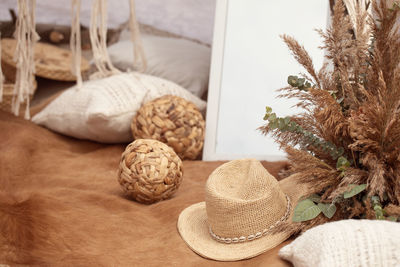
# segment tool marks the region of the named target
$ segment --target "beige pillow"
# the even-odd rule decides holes
[[[189,91],[198,97],[202,97],[208,88],[210,65],[211,50],[209,47],[184,39],[164,37],[149,35],[143,35],[142,40],[147,62],[147,69],[145,73],[166,79],[176,83]],[[123,40],[127,38],[126,33],[123,32],[120,41],[112,45],[107,49],[112,62],[116,67],[122,70],[133,69],[133,43],[129,40]]]
[[[155,77],[150,76],[137,73],[124,73],[117,75],[111,76],[107,78],[85,82],[81,89],[73,87],[66,90],[58,97],[32,118],[33,122],[46,127],[52,130],[63,134],[81,139],[86,139],[106,143],[120,143],[129,142],[133,140],[131,133],[130,126],[133,117],[142,104],[163,95],[170,94],[179,96],[194,103],[201,111],[205,111],[206,103],[183,88],[169,81]]]
[[[290,244],[284,247],[279,251],[279,255],[284,259],[292,262],[295,267],[307,267],[311,266],[316,267],[351,267],[355,266],[370,267],[380,266],[391,267],[400,266],[400,224],[396,222],[383,221],[379,220],[343,220],[324,224],[308,230],[296,239]]]

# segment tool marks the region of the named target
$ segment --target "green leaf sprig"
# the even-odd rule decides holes
[[[306,79],[304,78],[299,78],[298,76],[292,75],[290,76],[289,76],[287,81],[289,85],[303,91],[308,91],[309,88],[312,88],[312,86],[310,82],[306,81]]]
[[[386,211],[382,208],[382,205],[379,197],[375,195],[376,196],[371,196],[371,203],[373,210],[374,210],[376,219],[381,220],[387,220],[395,222],[397,222],[400,218],[396,216],[387,216],[387,215]],[[385,198],[384,196],[384,200],[385,202]]]
[[[331,142],[321,139],[316,136],[311,132],[307,131],[298,124],[290,119],[290,117],[286,117],[282,118],[281,117],[277,117],[276,113],[272,113],[272,108],[267,106],[266,109],[266,113],[263,119],[268,121],[268,125],[271,130],[278,129],[282,132],[290,131],[290,132],[299,134],[303,136],[305,142],[313,146],[318,148],[327,153],[335,160],[344,155],[344,150],[342,147],[338,147]]]
[[[336,165],[336,169],[340,172],[340,177],[344,177],[345,175],[346,170],[351,164],[344,156],[340,156],[337,161]]]
[[[309,91],[310,88],[315,88],[315,85],[311,85],[311,83],[304,78],[299,78],[299,77],[294,75],[290,75],[287,80],[288,84],[295,88],[299,89],[301,91]],[[343,107],[344,96],[338,99],[336,93],[338,92],[336,91],[329,91],[330,94],[336,101],[338,103]]]
[[[351,198],[352,197],[360,193],[365,190],[367,185],[365,184],[355,185],[357,184],[350,184],[349,187],[352,188],[348,191],[344,192],[343,197],[345,199]]]
[[[331,202],[333,203],[321,203],[321,196],[317,194],[313,194],[302,200],[297,204],[294,210],[293,221],[296,222],[301,222],[311,220],[318,216],[322,212],[324,216],[330,219],[333,217],[336,212],[337,208],[335,204],[341,199],[347,199],[357,195],[366,189],[366,184],[357,185],[351,184],[349,186],[349,190],[340,195]]]
[[[318,203],[318,206],[325,216],[330,219],[331,218],[332,218],[335,213],[337,209],[334,203]]]
[[[308,199],[304,199],[299,202],[298,203],[294,210],[293,218],[293,222],[299,222],[311,220],[318,216],[321,212],[321,210],[312,200]]]
[[[371,203],[373,208],[375,212],[376,219],[382,220],[385,219],[384,212],[384,211],[380,202],[380,200],[378,196],[372,196],[371,199]]]

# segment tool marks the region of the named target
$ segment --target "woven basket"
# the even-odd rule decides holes
[[[139,139],[128,145],[122,155],[119,167],[118,176],[118,180],[125,192],[138,202],[149,204],[169,198],[179,187],[182,181],[182,162],[173,150],[173,149],[158,141],[146,139]]]
[[[12,113],[12,101],[13,97],[14,85],[13,83],[7,83],[3,84],[3,98],[1,103],[0,101],[0,109],[7,112]],[[25,113],[26,107],[26,102],[24,102],[20,104],[19,115],[19,117],[23,117]],[[32,90],[29,95],[30,100],[32,100],[34,94],[37,88],[37,84],[35,80]]]
[[[71,73],[72,55],[70,51],[49,44],[41,43],[35,43],[35,75],[53,80],[68,81],[76,81],[76,76]],[[2,54],[2,59],[1,63],[4,74],[7,79],[15,83],[16,64],[13,59],[13,58],[17,41],[13,39],[6,38],[1,40]],[[83,73],[89,70],[89,64],[85,58],[82,58],[81,67],[81,72]]]
[[[193,103],[179,97],[170,95],[166,95],[145,104],[140,108],[133,120],[131,126],[134,139],[156,139],[172,147],[179,156],[183,159],[196,159],[202,149],[204,141],[204,133],[205,123],[202,115]]]

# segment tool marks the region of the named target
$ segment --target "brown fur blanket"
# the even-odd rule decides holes
[[[204,259],[192,252],[181,239],[176,229],[176,223],[179,213],[187,206],[204,200],[203,188],[208,175],[222,162],[184,161],[184,181],[173,198],[151,205],[142,205],[125,197],[117,181],[116,172],[124,145],[107,145],[77,140],[65,137],[3,112],[0,113],[0,264],[18,265],[57,266],[207,266],[217,265],[242,266],[289,266],[287,262],[281,261],[277,255],[278,247],[253,259],[232,263],[224,263]],[[264,163],[270,172],[276,175],[285,163]]]

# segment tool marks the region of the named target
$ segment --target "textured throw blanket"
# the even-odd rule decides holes
[[[204,259],[192,252],[181,239],[176,229],[176,223],[179,213],[187,206],[204,200],[204,185],[208,175],[222,162],[185,161],[183,183],[172,199],[148,206],[137,203],[125,197],[117,181],[116,175],[121,153],[124,149],[123,145],[106,145],[78,140],[65,137],[3,112],[0,113],[0,264],[54,266],[204,266],[222,265],[233,266],[290,266],[287,262],[280,260],[277,253],[282,245],[253,259],[232,263],[224,263]],[[264,163],[268,170],[275,176],[285,163]]]

